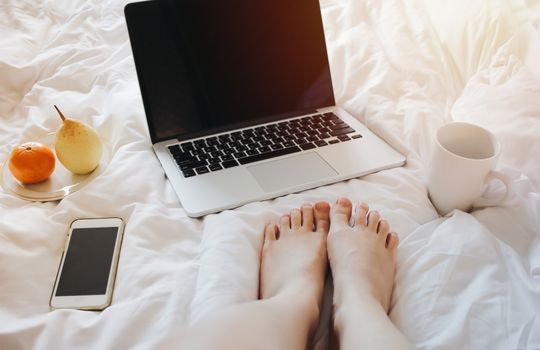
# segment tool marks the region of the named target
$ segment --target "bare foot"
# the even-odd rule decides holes
[[[265,228],[264,241],[261,258],[259,295],[261,299],[232,305],[224,308],[197,323],[183,334],[181,349],[249,349],[272,350],[276,349],[303,350],[307,348],[319,319],[319,312],[322,299],[327,262],[326,244],[329,225],[330,205],[326,202],[318,202],[314,207],[306,205],[281,218],[279,225],[271,224]]]
[[[378,211],[369,212],[369,208],[364,202],[357,206],[352,225],[350,224],[352,205],[349,199],[340,198],[332,208],[330,232],[328,236],[327,249],[334,282],[334,327],[338,348],[343,350],[362,349],[409,349],[413,348],[406,338],[395,326],[388,317],[388,313],[393,285],[395,256],[398,239],[396,233],[390,233],[389,225],[385,220],[381,220]]]
[[[313,206],[305,205],[300,209],[293,209],[290,214],[281,217],[279,225],[269,224],[265,229],[265,239],[262,251],[260,277],[260,299],[266,299],[286,293],[310,302],[315,302],[318,308],[322,298],[327,261],[326,242],[329,225],[329,217],[330,205],[326,202],[318,202]]]
[[[391,233],[388,222],[380,219],[379,213],[375,211],[369,212],[368,204],[362,203],[357,206],[352,227],[349,222],[351,217],[352,207],[351,200],[341,197],[332,208],[331,221],[331,228],[328,238],[328,254],[334,282],[334,302],[338,307],[350,293],[368,299],[372,298],[381,305],[386,313],[388,313],[393,285],[395,257],[396,248],[398,244],[398,237],[395,233]]]

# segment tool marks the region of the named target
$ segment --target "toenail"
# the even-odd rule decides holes
[[[373,215],[379,216],[379,215],[378,211],[372,211],[369,213],[369,217],[371,217]]]
[[[319,202],[315,204],[315,208],[320,211],[324,211],[324,210],[328,209],[328,207],[325,202]]]
[[[340,197],[340,199],[339,197],[336,203],[339,204],[345,205],[348,204],[348,199],[344,197]]]

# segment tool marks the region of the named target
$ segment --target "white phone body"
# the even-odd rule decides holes
[[[89,310],[103,310],[111,303],[123,234],[124,225],[121,218],[99,218],[97,219],[78,219],[72,222],[68,234],[66,246],[63,253],[50,300],[50,307],[54,309],[64,309],[62,308]]]

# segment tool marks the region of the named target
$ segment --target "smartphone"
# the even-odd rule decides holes
[[[123,235],[124,224],[121,218],[99,218],[97,219],[80,219],[73,221],[68,232],[67,242],[61,260],[50,301],[50,307],[54,309],[66,308],[88,310],[102,310],[109,306],[111,302]]]

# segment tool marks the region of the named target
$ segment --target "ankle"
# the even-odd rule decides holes
[[[345,281],[344,280],[336,279],[334,285],[334,303],[337,307],[344,303],[346,304],[351,303],[370,303],[374,302],[380,305],[387,313],[389,306],[393,286],[386,283],[381,275],[374,275],[367,282],[361,279],[357,280],[353,280],[349,279]]]
[[[379,300],[371,293],[362,291],[359,291],[355,293],[350,292],[344,293],[336,300],[336,295],[334,295],[334,328],[337,334],[342,334],[346,327],[351,327],[351,325],[357,325],[356,319],[359,314],[366,315],[379,315],[387,317],[387,313]]]
[[[363,284],[356,280],[350,279],[344,280],[337,278],[334,281],[334,290],[333,299],[335,308],[339,308],[343,305],[347,305],[350,303],[356,304],[358,302],[364,299],[370,300],[375,298],[376,293],[372,290],[372,286],[369,284]]]
[[[313,289],[301,288],[297,288],[293,286],[284,288],[278,292],[274,298],[279,298],[280,300],[288,303],[288,305],[295,305],[299,308],[306,310],[316,310],[318,313],[322,297],[318,295],[320,293],[313,292]],[[307,294],[306,291],[310,291]]]
[[[318,297],[315,293],[305,293],[307,289],[299,289],[292,286],[289,288],[284,288],[274,296],[268,299],[277,306],[283,306],[288,314],[295,315],[309,320],[309,324],[316,322],[319,318],[322,296]]]

